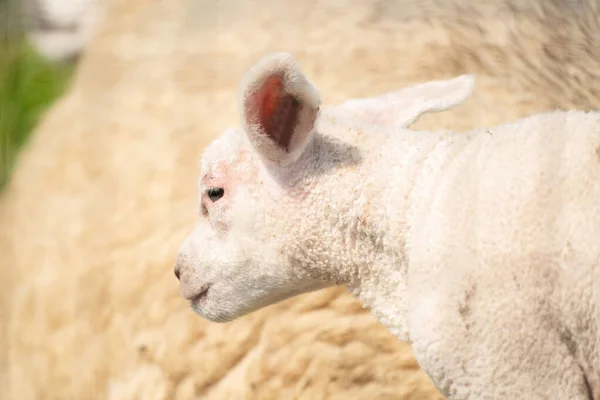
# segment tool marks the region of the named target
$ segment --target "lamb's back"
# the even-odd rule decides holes
[[[558,112],[539,114],[504,125],[447,137],[431,154],[428,166],[416,186],[414,200],[415,205],[411,215],[412,241],[422,247],[435,246],[435,254],[444,249],[467,248],[480,252],[508,252],[520,255],[561,252],[568,242],[582,251],[600,254],[600,113],[586,113],[578,111]]]

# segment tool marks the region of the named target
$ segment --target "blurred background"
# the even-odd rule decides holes
[[[420,82],[471,73],[477,76],[475,93],[456,109],[422,116],[411,128],[424,130],[451,129],[461,132],[510,121],[537,112],[558,109],[600,109],[600,2],[595,0],[31,0],[0,0],[0,400],[74,399],[151,400],[228,399],[439,399],[443,398],[419,368],[408,345],[398,341],[341,287],[310,293],[264,309],[227,324],[212,324],[194,315],[179,293],[173,269],[176,251],[195,221],[197,167],[204,147],[226,128],[237,124],[236,93],[240,76],[269,51],[290,51],[321,92],[326,107],[351,98],[377,95]]]
[[[1,0],[0,5],[0,152],[0,190],[5,185],[13,165],[16,154],[41,116],[52,102],[65,90],[73,69],[74,60],[67,55],[56,58],[47,58],[27,35],[28,31],[33,32],[33,21],[35,17],[28,13],[27,4],[19,0]],[[30,15],[31,21],[27,19]]]

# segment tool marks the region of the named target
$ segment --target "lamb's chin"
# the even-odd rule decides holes
[[[252,311],[245,312],[234,307],[227,307],[226,302],[221,299],[227,299],[227,296],[218,296],[216,292],[210,292],[210,290],[200,296],[190,301],[191,308],[199,316],[211,322],[222,323],[230,322]],[[232,312],[232,308],[235,310]]]
[[[226,313],[212,311],[206,307],[196,302],[191,305],[194,312],[201,317],[209,321],[217,323],[223,323],[230,322],[238,318],[238,315]]]

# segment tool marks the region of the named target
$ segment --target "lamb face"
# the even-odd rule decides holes
[[[182,295],[190,301],[194,310],[202,316],[216,322],[228,321],[256,309],[306,291],[330,285],[329,281],[317,280],[295,267],[283,249],[287,241],[294,240],[292,230],[286,230],[281,215],[293,210],[294,204],[302,208],[302,201],[287,194],[263,166],[258,158],[241,138],[240,131],[230,130],[210,146],[204,154],[199,185],[200,197],[200,217],[193,231],[184,242],[178,256],[176,273],[180,279]],[[302,187],[286,189],[302,191]]]
[[[186,240],[179,253],[176,273],[180,277],[182,295],[190,300],[195,311],[212,321],[226,321],[299,293],[331,285],[329,281],[316,278],[295,267],[283,249],[292,234],[281,222],[282,215],[296,207],[302,207],[303,200],[299,194],[305,191],[298,173],[301,164],[308,168],[309,159],[298,160],[311,139],[320,104],[319,92],[302,76],[290,56],[279,54],[266,59],[249,71],[241,86],[240,93],[241,128],[229,130],[207,148],[203,156],[200,183],[200,218],[195,229]]]
[[[469,96],[473,87],[473,77],[467,76],[420,85],[376,98],[350,101],[331,110],[332,118],[320,111],[320,94],[302,73],[291,56],[282,53],[265,57],[247,73],[240,86],[239,99],[242,127],[227,131],[207,148],[203,156],[199,186],[200,196],[200,217],[195,228],[183,244],[178,255],[175,273],[180,280],[182,295],[189,300],[197,313],[210,320],[220,322],[229,321],[257,309],[305,292],[349,282],[376,252],[371,239],[384,233],[374,224],[369,226],[369,237],[356,234],[364,227],[340,223],[340,213],[359,207],[363,213],[369,211],[360,198],[361,171],[364,155],[352,138],[353,124],[407,125],[424,112],[441,110],[459,103]],[[348,120],[340,125],[316,122],[328,118]],[[352,249],[348,249],[349,236],[353,237]],[[360,240],[370,241],[361,245]]]

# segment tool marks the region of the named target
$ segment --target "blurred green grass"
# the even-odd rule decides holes
[[[18,153],[43,115],[57,98],[64,92],[72,75],[73,66],[68,64],[56,64],[43,59],[27,41],[23,35],[4,35],[0,49],[0,192],[8,181]]]

